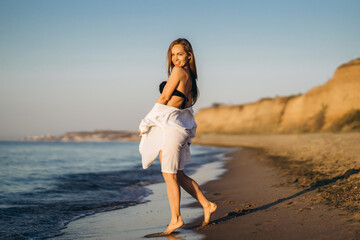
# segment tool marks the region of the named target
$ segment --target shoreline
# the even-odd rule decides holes
[[[223,174],[219,180],[209,182],[202,186],[210,200],[218,204],[218,210],[212,215],[210,225],[200,228],[201,217],[187,227],[205,235],[205,239],[237,239],[240,235],[242,239],[358,239],[360,235],[360,224],[358,214],[348,210],[342,206],[336,206],[328,199],[324,200],[324,193],[327,193],[327,188],[338,188],[342,181],[350,182],[355,181],[355,185],[358,177],[357,171],[351,171],[337,177],[330,178],[323,172],[330,172],[339,165],[344,165],[355,168],[358,162],[353,165],[346,164],[358,153],[358,148],[348,145],[349,141],[360,139],[360,133],[352,134],[330,134],[290,135],[262,135],[252,136],[220,135],[202,136],[193,142],[202,145],[243,147],[238,151],[228,154],[232,159],[225,164],[228,171]],[[302,170],[303,162],[296,162],[295,158],[306,156],[304,152],[290,152],[314,143],[309,138],[315,139],[320,145],[314,146],[314,149],[309,148],[307,152],[311,155],[326,150],[330,152],[323,156],[332,157],[339,148],[343,149],[343,156],[348,162],[343,161],[332,166],[333,160],[322,162],[315,158],[306,161],[306,171]],[[319,139],[325,138],[331,145],[334,141],[338,144],[330,150]],[[316,175],[311,169],[323,167],[328,166]],[[298,145],[291,149],[286,143]],[[285,144],[282,148],[277,145]]]
[[[170,219],[170,212],[166,190],[166,184],[164,182],[147,185],[148,189],[152,190],[153,194],[151,194],[144,199],[145,203],[117,210],[99,213],[81,218],[71,222],[61,231],[62,235],[49,238],[54,240],[77,239],[125,239],[129,240],[134,239],[141,239],[146,235],[164,231]],[[193,178],[201,185],[209,181],[215,180],[227,170],[224,167],[226,159],[226,153],[217,154],[213,155],[220,160],[218,161],[207,163],[196,169],[194,173],[190,175]],[[183,190],[181,190],[181,212],[185,223],[189,223],[193,221],[198,217],[203,216],[203,211],[201,207],[190,207],[196,200]],[[198,240],[203,239],[203,235],[195,231],[184,228],[177,230],[176,239],[189,239]],[[151,238],[154,239],[165,239],[163,238]]]
[[[202,208],[191,196],[185,197],[186,193],[182,190],[181,208],[185,225],[167,238],[170,239],[238,239],[240,235],[242,239],[335,239],[360,239],[360,219],[358,214],[347,211],[341,206],[334,206],[329,199],[325,201],[324,196],[328,188],[335,189],[342,186],[343,181],[356,183],[359,178],[357,172],[351,172],[345,175],[344,170],[354,167],[360,162],[348,163],[354,161],[353,156],[358,157],[358,147],[350,144],[360,139],[360,132],[351,134],[317,134],[295,135],[261,135],[251,136],[221,135],[201,136],[195,140],[193,144],[220,147],[239,148],[235,151],[225,154],[223,162],[223,172],[217,179],[209,180],[204,185],[198,177],[194,177],[204,191],[207,198],[218,204],[218,210],[212,214],[210,224],[204,227],[200,227],[203,217]],[[170,216],[165,188],[165,183],[150,185],[156,188],[150,197],[154,197],[151,202],[124,209],[98,214],[75,221],[76,225],[64,235],[55,239],[139,239],[146,235],[164,230]],[[210,174],[206,169],[202,174],[206,178]],[[126,223],[119,226],[120,219],[126,219]],[[153,204],[157,202],[157,207],[153,209],[148,203]],[[320,154],[323,158],[310,157]],[[345,178],[338,178],[339,171]],[[141,229],[135,227],[140,224],[144,225]],[[329,178],[330,173],[335,174],[334,178]],[[135,222],[136,218],[141,218],[140,222]],[[336,151],[342,149],[341,155]],[[144,223],[144,216],[148,218]]]

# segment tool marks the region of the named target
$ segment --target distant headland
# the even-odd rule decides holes
[[[139,134],[131,131],[125,131],[103,130],[96,130],[87,132],[86,131],[76,132],[68,132],[59,136],[54,136],[47,134],[42,135],[38,136],[28,136],[21,140],[28,141],[52,141],[75,142],[83,142],[88,141],[88,142],[92,141],[96,142],[117,141],[139,141]]]

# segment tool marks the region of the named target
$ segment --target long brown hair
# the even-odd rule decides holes
[[[182,45],[184,49],[190,57],[189,64],[190,72],[190,76],[192,80],[192,87],[191,91],[192,99],[192,105],[194,105],[198,98],[199,94],[199,90],[197,86],[197,71],[196,67],[195,58],[192,47],[190,43],[187,39],[183,38],[178,38],[170,44],[167,54],[168,66],[168,75],[170,76],[171,72],[174,67],[174,65],[172,61],[172,50],[173,46],[178,44]]]

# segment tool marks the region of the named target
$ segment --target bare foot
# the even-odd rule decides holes
[[[202,224],[202,226],[204,226],[208,224],[210,220],[211,214],[216,211],[217,207],[218,206],[214,203],[210,202],[210,205],[208,207],[204,208],[204,220]]]
[[[170,222],[170,223],[167,228],[163,233],[165,235],[171,234],[174,231],[182,226],[183,226],[184,223],[181,217],[179,217],[176,222],[174,221],[175,222]]]

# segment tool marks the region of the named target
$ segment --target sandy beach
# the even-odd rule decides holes
[[[212,201],[218,202],[219,208],[213,215],[211,223],[205,227],[199,227],[200,218],[190,227],[205,235],[207,239],[360,239],[360,229],[358,209],[359,205],[358,188],[359,184],[360,146],[360,133],[344,133],[340,134],[326,133],[317,134],[286,135],[203,135],[194,140],[197,144],[208,144],[222,146],[243,146],[241,150],[230,154],[231,159],[226,166],[228,170],[219,180],[213,181],[202,186]]]

